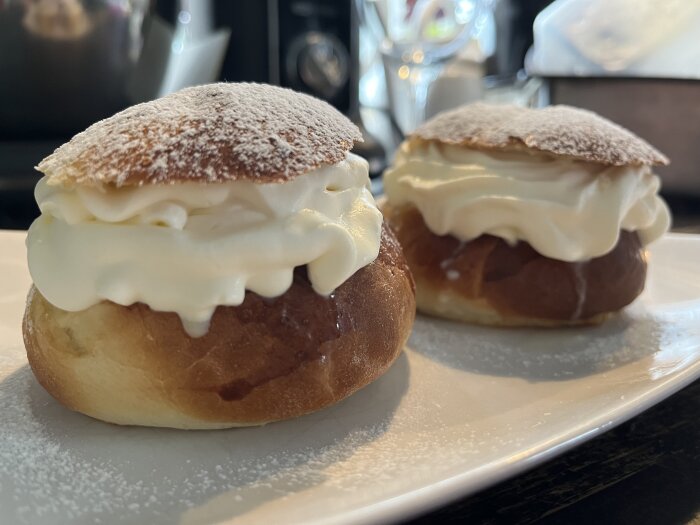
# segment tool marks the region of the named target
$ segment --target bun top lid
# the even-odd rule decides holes
[[[136,105],[94,124],[57,149],[40,163],[37,169],[45,174],[50,184],[97,186],[108,184],[116,187],[181,182],[215,183],[238,180],[245,180],[262,183],[284,182],[322,166],[335,164],[345,159],[355,142],[363,141],[359,129],[332,106],[316,98],[287,89],[263,84],[243,83],[218,83],[188,88],[156,100]]]
[[[410,134],[409,139],[436,142],[483,150],[531,150],[578,160],[613,166],[667,165],[669,161],[665,156],[642,139],[620,126],[592,112],[568,106],[558,105],[535,109],[504,105],[493,105],[478,103],[463,106],[437,115],[420,126]]]

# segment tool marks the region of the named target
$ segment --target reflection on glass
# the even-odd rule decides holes
[[[390,109],[398,125],[404,133],[414,128],[424,120],[429,86],[440,74],[446,62],[457,54],[469,40],[479,19],[484,3],[477,0],[357,0],[364,24],[379,42],[386,76]]]

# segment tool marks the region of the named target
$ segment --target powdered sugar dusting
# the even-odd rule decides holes
[[[241,179],[263,182],[283,181],[321,166],[337,163],[344,158],[355,142],[363,141],[358,128],[333,107],[319,99],[287,89],[263,84],[233,83],[219,83],[185,89],[157,100],[133,106],[93,125],[62,146],[40,163],[37,169],[47,175],[53,183],[90,185],[109,183],[117,186],[174,182],[180,180],[211,182]]]
[[[574,262],[571,267],[574,279],[574,288],[577,300],[575,309],[571,316],[571,320],[580,320],[587,297],[587,282],[583,272],[583,264],[580,262]]]
[[[679,329],[633,307],[600,325],[581,328],[544,329],[540,330],[491,328],[473,326],[435,319],[419,319],[411,341],[416,348],[430,347],[432,356],[442,362],[481,374],[501,376],[516,376],[535,381],[555,381],[581,377],[614,369],[652,354],[657,351],[662,341],[666,344],[677,342],[682,334]],[[454,352],[460,341],[468,341],[468,352]]]
[[[260,450],[269,449],[259,457],[254,454],[239,455],[223,446],[227,436],[220,432],[182,432],[157,429],[125,428],[104,424],[65,410],[52,400],[35,383],[28,368],[24,367],[0,382],[0,410],[3,415],[3,424],[0,428],[0,489],[13,503],[13,510],[3,509],[4,519],[20,523],[144,523],[172,523],[174,517],[225,491],[247,492],[263,490],[275,483],[294,484],[316,479],[328,465],[348,457],[354,449],[375,438],[386,429],[386,421],[357,427],[335,442],[323,446],[271,450],[263,436]],[[233,441],[246,430],[229,431],[228,441]],[[269,434],[274,428],[249,429]],[[200,446],[207,452],[200,455]]]
[[[668,159],[645,141],[627,130],[592,112],[563,105],[557,105],[539,109],[477,103],[463,106],[440,114],[422,125],[410,135],[414,138],[439,141],[449,144],[460,144],[481,149],[500,149],[512,147],[523,147],[581,160],[616,166],[668,164]]]

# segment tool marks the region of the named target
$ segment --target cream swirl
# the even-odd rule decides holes
[[[528,242],[538,252],[549,257],[570,262],[586,260],[610,252],[617,242],[620,230],[636,231],[645,245],[660,237],[670,226],[670,215],[667,207],[658,194],[660,182],[648,166],[609,166],[525,152],[487,152],[456,146],[424,142],[406,143],[397,153],[394,165],[384,174],[384,186],[388,202],[398,205],[410,203],[419,209],[428,228],[438,235],[450,234],[465,241],[487,233],[502,238],[512,244],[520,240]]]
[[[358,270],[373,261],[379,253],[382,217],[369,190],[368,165],[363,159],[350,153],[344,161],[297,177],[288,182],[260,184],[244,181],[213,184],[186,183],[118,188],[100,188],[51,186],[42,178],[34,192],[42,214],[31,226],[27,238],[29,268],[36,287],[53,305],[68,311],[80,311],[106,299],[125,306],[141,301],[155,310],[177,312],[190,335],[200,336],[206,333],[211,315],[218,305],[240,305],[247,289],[267,298],[282,295],[291,285],[295,266],[307,265],[310,282],[317,293],[328,295]]]

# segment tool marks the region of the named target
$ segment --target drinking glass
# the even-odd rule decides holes
[[[403,133],[409,132],[425,120],[430,85],[441,73],[447,61],[456,56],[465,46],[474,33],[475,29],[483,18],[486,2],[477,0],[356,0],[362,22],[374,36],[379,44],[386,77],[389,107],[396,124]]]

